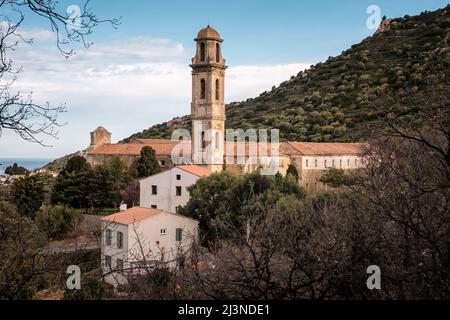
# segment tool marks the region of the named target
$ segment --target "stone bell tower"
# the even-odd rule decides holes
[[[222,40],[218,32],[209,26],[199,32],[196,40],[196,54],[192,61],[192,103],[191,107],[192,125],[192,156],[194,164],[207,166],[212,172],[222,171],[224,164],[225,116],[224,89],[224,82],[226,66],[221,52]]]

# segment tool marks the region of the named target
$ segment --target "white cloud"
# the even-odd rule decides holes
[[[32,39],[35,42],[39,42],[51,40],[56,40],[56,38],[55,33],[45,29],[33,29],[31,30],[24,30],[20,31],[20,35],[26,40]]]
[[[100,125],[107,127],[114,135],[115,140],[119,140],[131,134],[153,125],[190,112],[191,88],[191,73],[188,65],[193,54],[192,49],[188,49],[181,44],[168,39],[156,39],[140,37],[107,44],[98,44],[86,50],[81,50],[73,57],[67,60],[61,56],[51,43],[47,46],[32,46],[18,50],[15,59],[23,68],[24,72],[19,77],[15,87],[25,91],[32,91],[36,103],[43,103],[48,101],[54,104],[65,102],[69,111],[61,119],[68,122],[67,126],[60,129],[60,141],[48,141],[56,146],[52,149],[41,149],[22,142],[9,133],[0,138],[0,157],[5,152],[15,156],[39,156],[28,154],[33,150],[43,156],[58,156],[87,147],[91,130]],[[240,100],[255,96],[308,67],[308,64],[287,64],[282,65],[248,66],[233,66],[228,69],[226,81],[226,94],[228,102]]]

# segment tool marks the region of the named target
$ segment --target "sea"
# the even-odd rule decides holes
[[[54,160],[52,159],[45,159],[41,158],[37,159],[27,158],[0,158],[0,175],[3,175],[6,168],[16,163],[20,166],[24,167],[28,170],[33,170],[41,168],[50,162]]]

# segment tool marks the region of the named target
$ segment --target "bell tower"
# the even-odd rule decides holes
[[[191,107],[192,129],[192,156],[194,164],[207,166],[212,172],[223,171],[224,159],[225,121],[224,85],[225,71],[227,68],[221,52],[223,41],[218,32],[209,26],[199,32],[196,40],[196,54],[192,61],[192,102]]]

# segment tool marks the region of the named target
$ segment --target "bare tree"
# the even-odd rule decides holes
[[[80,42],[85,48],[91,45],[85,38],[90,35],[98,24],[108,22],[114,27],[118,25],[119,19],[102,20],[97,17],[89,6],[89,1],[85,2],[83,8],[71,15],[67,15],[66,8],[61,8],[57,0],[1,0],[0,5],[0,105],[0,136],[3,130],[11,130],[18,134],[24,140],[45,145],[42,136],[57,137],[57,128],[64,124],[58,123],[58,115],[66,111],[65,104],[53,107],[49,104],[41,105],[34,103],[31,94],[13,90],[13,86],[22,68],[14,65],[14,61],[10,57],[11,52],[16,51],[21,43],[32,44],[32,39],[26,39],[22,34],[20,28],[24,20],[25,13],[30,13],[38,16],[47,21],[55,34],[57,47],[62,55],[67,58],[76,53],[70,48],[73,43]]]

